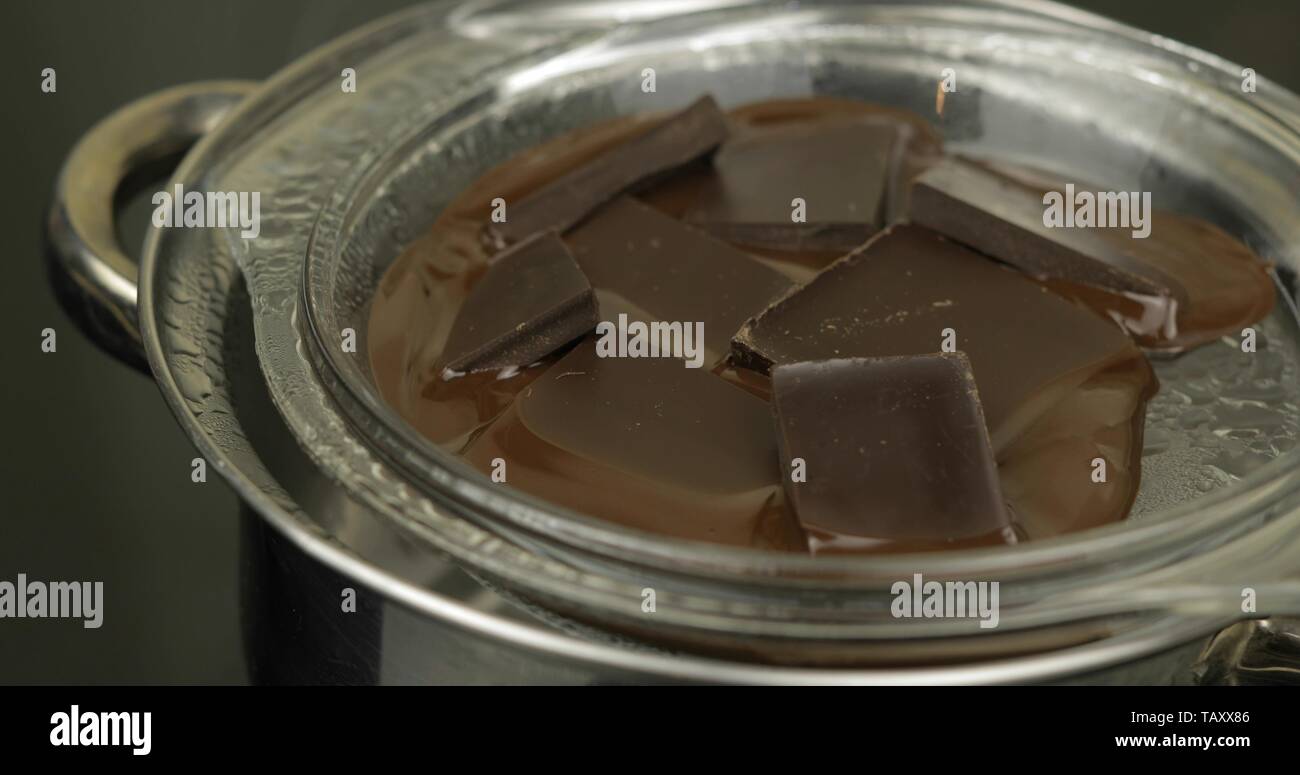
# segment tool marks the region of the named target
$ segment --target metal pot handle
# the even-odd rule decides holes
[[[116,110],[91,128],[69,153],[58,176],[45,227],[46,251],[52,282],[60,301],[79,327],[99,345],[128,364],[147,371],[137,315],[138,264],[123,251],[117,237],[115,202],[134,185],[153,183],[171,171],[186,151],[218,124],[225,115],[258,85],[249,81],[207,81],[177,86],[143,97]]]

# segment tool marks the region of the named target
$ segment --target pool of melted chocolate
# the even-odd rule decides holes
[[[602,318],[706,320],[706,369],[683,369],[679,361],[596,358],[591,336],[528,365],[466,374],[447,374],[442,352],[465,300],[501,248],[483,236],[497,201],[516,202],[583,164],[653,129],[663,116],[624,117],[555,138],[487,172],[448,206],[430,231],[407,248],[384,275],[372,302],[367,341],[375,385],[398,414],[428,439],[489,475],[496,460],[505,460],[508,485],[596,518],[672,537],[791,552],[814,551],[783,490],[766,365],[735,357],[726,344],[744,322],[784,293],[803,287],[845,256],[844,239],[856,242],[908,217],[909,183],[945,156],[940,139],[923,118],[855,100],[813,98],[763,102],[728,111],[729,137],[711,161],[705,158],[633,191],[634,200],[615,205],[646,219],[668,218],[725,241],[764,269],[690,296],[627,286],[629,274],[605,277],[593,261],[610,254],[620,235],[592,221],[562,234],[595,289]],[[961,311],[992,310],[962,319],[957,328],[973,349],[971,361],[989,419],[998,479],[1015,528],[993,542],[1033,540],[1123,520],[1132,508],[1140,481],[1146,406],[1159,386],[1141,347],[1177,351],[1211,342],[1267,315],[1274,291],[1267,266],[1241,244],[1206,222],[1159,212],[1142,257],[1180,285],[1178,304],[1156,323],[1149,299],[1049,277],[1031,278],[972,253],[972,261],[998,268],[957,280],[902,285],[908,267],[886,270],[873,258],[879,314],[843,321],[817,320],[824,357],[916,355],[939,350],[938,332]],[[788,240],[750,217],[765,207],[806,195],[815,213],[819,185],[838,208],[815,239]],[[836,155],[801,141],[801,133],[829,126],[857,138],[886,130],[895,138],[884,152],[843,169],[827,169]],[[990,543],[984,536],[978,541],[855,540],[852,552],[929,550]],[[1052,298],[1047,307],[999,307],[983,298],[1005,285],[1021,295],[1031,285]],[[843,203],[857,174],[883,174],[879,196]],[[1125,336],[1077,332],[1077,310]],[[1023,185],[1054,188],[1035,171],[1000,168]],[[782,173],[790,164],[818,167],[814,176]],[[771,201],[749,203],[761,184]],[[1098,459],[1105,461],[1105,482],[1095,480]],[[1074,322],[1052,328],[1057,311]],[[775,156],[762,152],[768,142],[783,150]]]

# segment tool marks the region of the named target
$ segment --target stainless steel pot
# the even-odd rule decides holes
[[[711,645],[733,638],[883,640],[892,650],[954,634],[881,622],[877,585],[916,567],[917,560],[842,564],[854,584],[826,584],[827,565],[775,568],[770,558],[702,551],[609,531],[525,498],[499,495],[408,437],[366,390],[364,363],[330,348],[341,328],[357,326],[378,273],[462,183],[505,154],[568,126],[647,106],[618,82],[648,60],[689,82],[661,100],[668,107],[707,87],[728,102],[829,89],[915,107],[917,84],[941,61],[959,60],[980,86],[975,110],[944,128],[951,142],[965,149],[1044,158],[1066,168],[1105,160],[1112,177],[1168,178],[1188,208],[1238,223],[1286,269],[1300,264],[1297,199],[1300,194],[1300,100],[1261,80],[1257,101],[1240,106],[1220,93],[1236,75],[1228,63],[1063,7],[1024,2],[790,4],[739,0],[672,9],[627,3],[437,3],[382,20],[320,49],[262,84],[211,83],[180,87],[127,106],[93,129],[71,154],[58,185],[48,231],[71,298],[91,334],[132,361],[143,351],[168,402],[200,451],[262,520],[249,519],[251,641],[258,676],[293,680],[510,681],[980,682],[1062,680],[1230,680],[1242,655],[1295,637],[1284,623],[1237,625],[1205,648],[1211,635],[1242,615],[1224,604],[1244,582],[1261,586],[1262,611],[1280,614],[1300,609],[1298,475],[1287,454],[1211,492],[1117,528],[1033,548],[1035,564],[1056,563],[1051,576],[1025,579],[1010,603],[1014,650],[984,641],[944,664],[839,668],[760,664]],[[154,229],[137,271],[115,243],[111,197],[127,175],[196,141],[172,179],[187,190],[261,191],[262,235],[246,242],[228,229]],[[624,614],[646,582],[662,587],[664,640],[610,635],[636,628],[637,616]],[[995,553],[955,553],[930,576],[1017,576],[1016,560]],[[1072,124],[1079,104],[1144,104],[1161,108],[1143,121],[1112,110]],[[1292,306],[1268,330],[1288,376]],[[1094,635],[1049,649],[1039,635],[1083,625]],[[1223,170],[1212,194],[1189,198],[1185,181]],[[356,614],[341,610],[343,587],[366,589]],[[1061,131],[1054,143],[1025,128],[1024,115]],[[807,618],[832,594],[844,619]],[[1206,364],[1185,360],[1166,366],[1177,381]],[[355,666],[350,672],[285,671],[284,665]],[[1209,140],[1221,140],[1218,159],[1185,152]],[[316,624],[303,630],[282,627],[290,610]],[[594,611],[595,628],[555,614]],[[339,88],[345,66],[357,72],[356,93]],[[1174,132],[1184,143],[1156,148],[1150,138]]]

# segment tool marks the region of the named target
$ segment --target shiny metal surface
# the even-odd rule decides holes
[[[48,250],[63,303],[84,328],[102,347],[135,365],[143,365],[141,340],[137,319],[137,266],[120,247],[114,224],[114,202],[131,188],[133,180],[160,167],[166,171],[201,137],[213,129],[229,111],[255,89],[256,83],[243,81],[214,81],[186,84],[152,94],[121,108],[92,128],[71,151],[57,179],[46,227]]]
[[[529,570],[538,558],[502,542],[411,487],[355,436],[302,349],[298,280],[313,227],[339,180],[386,152],[393,138],[425,129],[432,105],[452,97],[468,113],[499,95],[464,77],[478,55],[487,63],[511,60],[512,47],[559,49],[599,38],[616,3],[556,4],[547,21],[516,40],[500,41],[490,34],[499,19],[518,18],[514,3],[478,3],[452,14],[448,3],[426,7],[378,22],[310,55],[267,82],[186,157],[174,180],[192,186],[264,192],[263,236],[250,245],[212,230],[154,230],[145,248],[139,294],[142,342],[165,397],[204,456],[276,532],[266,533],[253,521],[249,540],[264,589],[250,589],[251,652],[266,655],[257,672],[268,680],[312,680],[302,674],[275,672],[289,662],[275,649],[296,642],[328,664],[333,645],[357,663],[356,681],[510,681],[579,682],[678,680],[808,683],[941,683],[1052,680],[1191,680],[1188,666],[1222,613],[1162,620],[1085,647],[959,666],[908,670],[840,670],[772,667],[665,653],[572,630],[556,619],[540,619],[488,589],[430,547],[491,548],[496,562]],[[363,618],[339,618],[339,586],[347,582],[369,590]],[[451,23],[481,44],[469,50],[431,47],[428,38]],[[276,629],[286,610],[302,611],[322,627],[311,638]],[[354,95],[337,91],[338,69],[359,62],[369,85]],[[370,485],[338,487],[340,454],[369,471]],[[115,260],[114,274],[94,275],[124,292],[129,265]],[[400,244],[423,227],[413,220],[385,236]],[[258,613],[259,593],[272,591],[265,609]],[[63,222],[56,231],[78,232],[74,223]]]
[[[1192,668],[1192,675],[1195,681],[1217,685],[1265,685],[1300,686],[1300,619],[1273,619],[1242,622],[1226,629],[1213,638]]]

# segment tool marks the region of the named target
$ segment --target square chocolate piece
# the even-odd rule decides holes
[[[773,399],[785,492],[808,537],[810,552],[860,551],[880,545],[901,544],[917,548],[972,541],[999,543],[1015,540],[1000,489],[998,474],[970,364],[962,353],[863,359],[841,359],[778,365],[772,373]]]

